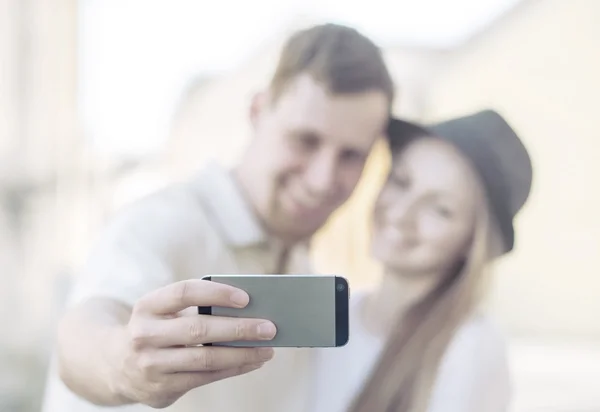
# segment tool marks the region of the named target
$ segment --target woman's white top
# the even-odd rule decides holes
[[[506,345],[501,335],[489,319],[481,315],[473,317],[459,329],[450,343],[442,359],[432,392],[428,412],[503,412],[508,410],[510,395],[510,382],[508,368]],[[337,348],[318,349],[315,365],[316,378],[314,383],[316,388],[314,412],[345,412],[353,399],[360,391],[364,381],[373,367],[384,345],[384,340],[367,332],[359,319],[359,306],[366,294],[362,292],[351,299],[350,316],[350,341],[345,347]]]

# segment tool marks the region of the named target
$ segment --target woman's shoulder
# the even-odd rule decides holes
[[[507,355],[507,346],[500,329],[491,318],[483,315],[477,315],[471,317],[457,330],[446,351],[441,362],[432,396],[429,412],[434,412],[451,410],[472,411],[506,411],[510,399],[511,387]]]
[[[481,366],[492,364],[502,364],[506,363],[507,347],[507,342],[505,337],[497,323],[490,316],[480,313],[472,315],[460,326],[451,340],[447,349],[445,357],[447,361],[454,363],[453,360],[462,364],[469,363]]]
[[[471,316],[466,319],[456,332],[455,339],[463,339],[475,343],[487,345],[502,346],[506,345],[505,337],[495,319],[490,316],[480,312],[471,315]]]

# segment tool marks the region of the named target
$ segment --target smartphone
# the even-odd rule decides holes
[[[349,338],[349,284],[345,278],[333,275],[215,275],[203,276],[203,280],[227,284],[246,291],[250,298],[249,303],[245,308],[199,307],[198,313],[203,315],[268,319],[277,326],[277,335],[271,341],[241,341],[211,344],[217,346],[254,347],[262,346],[277,347],[340,347],[345,345]]]

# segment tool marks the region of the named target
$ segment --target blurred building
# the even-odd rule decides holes
[[[45,380],[45,371],[48,355],[53,348],[55,325],[71,281],[97,228],[111,209],[111,202],[121,176],[125,171],[120,160],[107,158],[91,153],[80,131],[78,117],[77,0],[61,0],[43,2],[28,0],[0,0],[0,328],[0,411],[37,411]]]
[[[69,199],[58,195],[68,190],[62,183],[77,184],[80,178],[76,175],[64,180],[81,158],[76,129],[76,73],[74,1],[43,2],[0,0],[0,262],[1,333],[0,340],[0,410],[28,410],[37,400],[27,392],[32,389],[41,390],[44,377],[39,372],[45,361],[44,351],[53,332],[54,282],[61,272],[68,231],[70,207],[62,208]]]

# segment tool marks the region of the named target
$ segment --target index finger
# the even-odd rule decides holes
[[[243,308],[248,304],[249,300],[248,294],[242,290],[232,286],[205,280],[192,279],[174,283],[158,289],[146,295],[140,299],[136,305],[135,310],[157,314],[173,314],[193,306],[216,306],[236,308]]]

